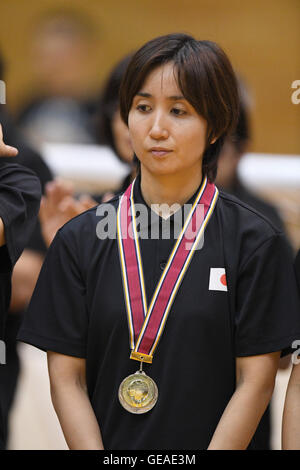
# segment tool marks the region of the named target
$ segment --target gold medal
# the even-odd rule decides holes
[[[146,413],[154,407],[158,398],[158,389],[156,383],[140,369],[140,370],[124,379],[120,385],[118,394],[121,405],[128,411],[134,414],[139,414]]]

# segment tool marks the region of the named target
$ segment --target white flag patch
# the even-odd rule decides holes
[[[209,290],[222,291],[227,291],[227,284],[225,268],[210,268],[209,289]]]

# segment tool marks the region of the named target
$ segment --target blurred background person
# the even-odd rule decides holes
[[[123,162],[127,163],[131,169],[118,190],[120,192],[127,188],[135,174],[135,163],[133,159],[133,152],[130,140],[128,128],[121,118],[119,106],[119,91],[122,80],[128,65],[132,57],[133,53],[127,55],[118,62],[112,70],[103,88],[97,107],[97,112],[95,122],[96,133],[99,145],[108,145],[119,158]]]
[[[92,130],[93,102],[90,91],[86,85],[91,67],[93,38],[93,25],[91,19],[87,20],[83,15],[79,15],[72,11],[57,10],[51,11],[37,21],[36,27],[32,34],[32,47],[31,54],[35,84],[35,93],[23,106],[18,115],[18,125],[32,146],[37,149],[41,149],[44,142],[67,143],[91,143],[95,141]]]
[[[246,187],[241,180],[238,171],[238,167],[241,159],[249,149],[251,145],[250,104],[250,97],[243,82],[239,78],[240,96],[240,110],[238,123],[234,133],[225,141],[224,146],[220,154],[218,166],[218,171],[216,183],[219,188],[233,195],[254,208],[270,219],[276,227],[285,232],[285,228],[284,223],[276,207],[271,204],[260,197]]]
[[[59,179],[46,185],[46,193],[42,200],[40,214],[40,219],[42,226],[42,231],[46,244],[49,246],[59,228],[70,219],[101,202],[106,202],[116,194],[124,191],[132,181],[136,174],[136,164],[129,136],[128,128],[121,119],[119,108],[119,90],[123,76],[130,61],[132,54],[129,54],[116,64],[108,78],[103,88],[101,95],[97,101],[95,123],[95,133],[98,143],[109,147],[121,161],[128,164],[128,174],[124,179],[118,189],[113,192],[107,192],[103,194],[91,195],[86,194],[76,198],[74,187],[69,181]]]
[[[6,350],[7,354],[6,365],[0,368],[0,399],[5,411],[4,416],[4,441],[6,446],[8,435],[8,424],[10,411],[12,407],[20,371],[20,361],[17,346],[16,337],[21,321],[23,313],[31,297],[47,248],[42,236],[38,217],[34,224],[34,228],[22,254],[15,265],[12,275],[12,287],[11,300],[6,325],[5,336]],[[6,105],[0,103],[0,124],[2,125],[4,141],[9,145],[18,148],[19,152],[13,161],[33,171],[39,179],[43,192],[47,182],[52,179],[52,174],[50,170],[39,153],[32,149],[21,135],[7,109]],[[0,80],[5,80],[5,72],[4,61],[0,53]],[[11,159],[3,157],[0,164],[11,163]]]
[[[255,194],[244,185],[239,176],[238,167],[241,159],[246,152],[248,152],[251,142],[250,111],[250,98],[243,82],[239,78],[240,96],[240,109],[238,122],[235,130],[231,136],[226,139],[222,150],[219,157],[218,170],[216,181],[217,187],[235,196],[267,217],[275,226],[286,234],[285,225],[276,207]],[[269,404],[261,420],[253,439],[256,450],[271,450],[271,425],[270,406]],[[288,367],[290,362],[290,356],[287,356],[280,360],[280,368],[284,369]],[[289,249],[293,250],[291,244]]]
[[[30,171],[22,166],[16,164],[14,158],[17,153],[16,149],[4,144],[1,123],[0,125],[0,198],[1,202],[0,213],[0,254],[1,264],[0,269],[1,277],[0,288],[1,292],[0,299],[0,340],[5,342],[5,359],[1,355],[0,378],[0,449],[2,450],[6,447],[7,421],[7,405],[6,394],[7,381],[2,379],[6,377],[5,373],[10,356],[9,344],[6,343],[5,335],[6,327],[6,316],[9,305],[11,293],[11,275],[13,267],[17,260],[20,256],[27,241],[33,229],[39,208],[41,192],[40,184],[37,177]],[[1,345],[1,354],[3,354],[3,345]],[[6,155],[10,163],[6,163]]]

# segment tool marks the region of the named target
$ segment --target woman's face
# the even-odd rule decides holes
[[[111,123],[114,142],[117,152],[120,158],[127,163],[130,163],[133,159],[133,151],[129,135],[129,131],[128,128],[121,118],[119,110],[117,110],[114,115],[112,119],[112,123]]]
[[[174,76],[173,63],[169,63],[155,69],[149,74],[141,88],[134,98],[129,114],[128,122],[129,132],[133,148],[143,167],[144,166],[153,174],[162,175],[191,172],[202,167],[202,159],[205,148],[207,123],[205,119],[199,115],[190,103],[183,97]]]

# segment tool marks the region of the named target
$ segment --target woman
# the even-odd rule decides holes
[[[128,126],[133,148],[140,163],[139,175],[122,196],[88,211],[69,222],[58,233],[50,248],[26,317],[18,338],[47,351],[52,400],[70,449],[246,449],[271,396],[281,350],[289,347],[300,331],[298,308],[292,265],[284,237],[268,220],[233,197],[219,193],[213,182],[216,175],[218,155],[226,136],[236,124],[239,100],[235,77],[228,58],[215,43],[197,40],[185,34],[173,34],[157,38],[145,44],[132,58],[122,84],[120,94],[120,111],[123,120]]]

